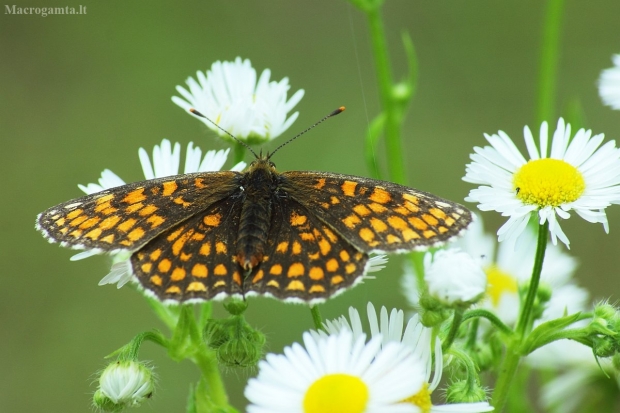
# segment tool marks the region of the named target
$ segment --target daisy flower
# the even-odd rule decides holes
[[[216,61],[205,73],[198,71],[195,78],[189,77],[186,82],[188,89],[177,85],[176,90],[182,97],[172,96],[172,101],[186,111],[192,108],[196,109],[212,121],[197,117],[222,138],[230,139],[226,131],[238,138],[251,144],[264,142],[275,138],[288,129],[298,116],[298,111],[287,118],[287,114],[294,108],[304,95],[304,90],[299,90],[287,101],[287,93],[290,88],[288,78],[284,78],[278,82],[269,80],[271,73],[269,69],[265,69],[257,80],[257,75],[249,60],[238,57],[234,62],[224,62]],[[213,122],[223,129],[216,127]]]
[[[620,54],[612,57],[614,67],[606,69],[602,71],[598,82],[599,94],[604,104],[618,110],[620,107]]]
[[[432,392],[436,390],[441,380],[443,368],[443,358],[441,346],[441,342],[438,337],[433,337],[432,329],[424,327],[420,322],[417,314],[407,321],[406,328],[404,324],[404,312],[393,308],[389,315],[386,307],[382,307],[378,317],[373,304],[369,302],[367,306],[367,313],[370,335],[373,340],[379,338],[384,347],[394,343],[402,344],[411,350],[422,367],[424,381],[422,387],[412,396],[405,401],[417,407],[421,413],[463,412],[484,412],[494,410],[487,402],[444,404],[446,405],[433,405],[431,399]],[[349,307],[349,321],[343,316],[335,320],[327,320],[324,325],[326,331],[310,331],[315,338],[324,338],[339,334],[344,331],[351,332],[354,338],[366,337],[359,312],[355,308]],[[435,362],[433,366],[433,355]]]
[[[505,243],[497,244],[492,235],[484,233],[482,220],[478,218],[470,226],[464,237],[454,243],[453,248],[459,248],[479,260],[487,276],[485,297],[477,304],[495,313],[504,323],[511,325],[516,322],[520,306],[519,287],[529,283],[534,262],[536,243],[536,235],[529,227],[525,230],[519,243],[514,246]],[[563,316],[566,310],[570,314],[581,310],[586,304],[589,298],[588,291],[575,284],[572,277],[577,267],[577,260],[564,252],[561,247],[548,244],[541,274],[541,286],[546,286],[552,291],[552,295],[542,315],[542,320],[549,320]],[[416,276],[411,269],[406,269],[403,282],[406,297],[413,306],[417,306],[419,295]]]
[[[403,401],[423,388],[423,371],[418,359],[408,348],[399,343],[393,342],[381,347],[381,337],[375,337],[367,343],[363,335],[355,339],[350,331],[343,331],[337,335],[315,338],[308,332],[303,335],[304,347],[297,343],[285,348],[283,355],[268,354],[265,360],[260,362],[258,377],[249,380],[244,394],[250,402],[247,413],[392,413],[420,412],[412,405]]]
[[[610,141],[601,146],[604,138],[603,134],[592,136],[592,131],[580,129],[571,140],[571,127],[560,118],[552,139],[550,151],[548,155],[548,124],[543,122],[540,129],[540,138],[538,148],[529,127],[524,128],[525,141],[530,159],[526,160],[505,132],[501,131],[493,135],[484,134],[491,146],[475,147],[471,158],[473,162],[467,165],[464,181],[483,185],[470,191],[466,201],[479,203],[478,208],[484,211],[494,210],[510,218],[498,231],[498,241],[508,240],[515,241],[523,232],[531,216],[536,215],[540,224],[548,223],[553,245],[557,244],[557,239],[569,246],[569,240],[560,227],[558,218],[566,219],[570,217],[569,211],[573,210],[584,219],[593,223],[602,223],[607,233],[609,227],[604,209],[611,204],[620,202],[620,151],[616,148],[615,141]]]
[[[145,149],[139,148],[139,158],[146,179],[151,179],[175,175],[179,174],[181,145],[177,142],[173,147],[169,140],[163,139],[160,145],[155,145],[151,161]],[[219,171],[226,161],[230,149],[222,150],[209,150],[202,158],[202,150],[198,147],[194,147],[191,141],[187,148],[183,173]],[[131,254],[127,252],[120,252],[112,255],[113,263],[111,270],[99,283],[99,285],[116,284],[119,289],[133,278],[129,259]],[[77,185],[86,194],[96,193],[106,189],[124,185],[126,182],[109,169],[105,169],[97,183],[90,183],[86,185]],[[101,250],[93,249],[81,252],[71,257],[72,261],[83,259],[95,255],[101,254]],[[230,170],[241,171],[246,167],[245,162],[240,162]]]

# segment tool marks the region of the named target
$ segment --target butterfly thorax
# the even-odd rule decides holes
[[[236,254],[235,258],[239,265],[247,271],[257,266],[262,262],[267,241],[272,211],[272,197],[277,186],[277,173],[273,164],[267,158],[261,157],[252,163],[248,171],[243,174],[242,187],[244,199],[241,211],[238,234],[236,245]]]

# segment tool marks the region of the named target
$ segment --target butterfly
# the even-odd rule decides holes
[[[439,246],[462,233],[473,219],[471,213],[463,206],[428,193],[390,182],[350,175],[311,171],[278,172],[271,158],[274,152],[257,155],[246,171],[199,172],[154,179],[116,187],[59,204],[37,215],[36,227],[48,240],[69,248],[93,250],[100,253],[130,252],[129,264],[133,274],[145,291],[163,301],[182,302],[216,299],[231,296],[268,295],[282,300],[314,303],[322,301],[358,283],[370,267],[369,253],[399,253]]]

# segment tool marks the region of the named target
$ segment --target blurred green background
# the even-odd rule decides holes
[[[73,251],[48,244],[33,228],[36,214],[52,205],[82,195],[75,184],[95,182],[104,168],[109,168],[128,181],[142,179],[137,153],[140,146],[150,151],[163,137],[186,144],[192,140],[204,149],[225,147],[199,121],[192,119],[169,100],[176,86],[217,60],[248,58],[259,72],[270,67],[273,80],[288,76],[294,90],[304,88],[307,94],[296,109],[302,114],[285,136],[293,135],[336,107],[345,104],[347,111],[280,151],[275,159],[280,170],[311,169],[368,175],[363,158],[364,133],[379,107],[365,17],[345,1],[258,1],[252,0],[184,2],[84,1],[88,14],[76,16],[9,15],[0,13],[0,165],[2,192],[0,219],[1,294],[0,305],[0,412],[88,412],[97,370],[105,366],[104,356],[130,340],[136,333],[161,325],[135,290],[96,286],[109,268],[105,256],[69,263]],[[395,77],[403,76],[407,67],[400,39],[402,30],[411,33],[419,59],[419,86],[403,131],[410,185],[461,202],[472,186],[460,181],[473,146],[485,144],[482,134],[504,130],[522,146],[522,126],[534,124],[539,47],[545,3],[540,1],[433,1],[387,0],[383,11]],[[620,52],[620,4],[617,0],[577,1],[566,1],[559,68],[558,115],[574,100],[579,100],[589,127],[613,140],[620,136],[620,112],[601,106],[595,84],[601,70],[611,66],[610,55]],[[601,227],[576,219],[562,224],[581,263],[577,278],[598,298],[619,299],[620,206],[608,209],[611,233],[607,236]],[[250,322],[268,335],[269,351],[278,352],[312,326],[309,309],[265,299],[252,299],[247,315]],[[169,360],[161,349],[146,343],[141,353],[141,359],[152,360],[160,377],[155,399],[136,411],[183,412],[189,383],[197,381],[198,371],[188,362],[178,364]],[[406,304],[398,288],[403,258],[395,257],[378,277],[323,305],[322,314],[329,319],[342,314],[351,304],[363,309],[366,302],[401,308]],[[225,371],[234,406],[244,407],[243,385],[254,372]],[[81,3],[24,2],[16,7],[75,6]],[[495,231],[503,220],[490,212],[484,216],[487,230]],[[220,304],[216,305],[216,315],[224,315]],[[273,148],[282,141],[282,137],[266,147]]]

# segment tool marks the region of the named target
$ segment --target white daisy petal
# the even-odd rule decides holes
[[[620,55],[616,55],[612,57],[614,67],[603,70],[598,81],[599,94],[604,104],[616,110],[620,109]]]
[[[524,136],[526,144],[530,158],[531,159],[535,160],[540,158],[541,157],[537,148],[532,134],[528,126],[524,126]]]
[[[78,186],[81,190],[87,194],[92,194],[107,189],[113,188],[119,186],[126,184],[121,178],[109,169],[105,169],[102,173],[98,184],[90,183],[85,186],[78,184]]]

